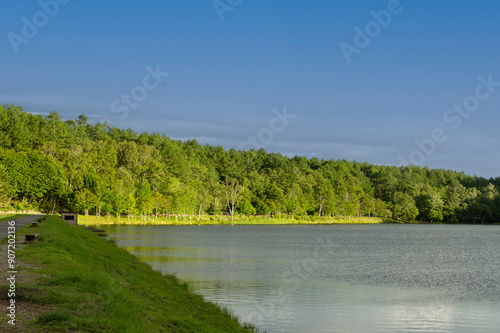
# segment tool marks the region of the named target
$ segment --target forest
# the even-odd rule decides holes
[[[269,153],[262,149],[245,151],[198,144],[197,140],[179,141],[158,133],[137,133],[131,129],[120,129],[104,123],[90,124],[83,113],[77,119],[63,121],[56,111],[45,116],[32,114],[15,105],[0,106],[0,209],[4,211],[52,211],[71,210],[86,214],[122,216],[225,215],[232,217],[236,214],[294,218],[312,217],[325,218],[333,216],[352,217],[381,217],[387,220],[459,223],[500,223],[500,177],[487,179],[450,170],[422,168],[415,166],[385,166],[342,160],[323,160],[298,156],[290,157],[275,153]]]

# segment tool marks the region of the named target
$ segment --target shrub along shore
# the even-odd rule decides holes
[[[37,227],[27,227],[17,230],[17,240],[24,240],[24,235],[34,233],[41,235],[36,243],[17,247],[17,257],[19,261],[18,278],[32,276],[32,279],[20,279],[17,288],[16,305],[20,308],[36,311],[37,317],[22,324],[28,331],[64,332],[70,330],[85,332],[252,332],[257,331],[251,324],[240,324],[237,319],[230,311],[210,302],[205,301],[202,297],[189,291],[187,284],[180,281],[173,275],[165,275],[152,269],[148,264],[142,263],[134,256],[112,242],[100,237],[82,226],[71,226],[56,216],[49,216],[45,221],[39,222]],[[19,315],[17,321],[28,320]],[[2,246],[6,246],[5,239]]]

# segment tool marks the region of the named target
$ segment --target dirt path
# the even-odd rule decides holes
[[[37,280],[40,275],[32,270],[40,268],[21,261],[16,257],[15,269],[17,272],[15,275],[15,294],[16,316],[15,327],[6,322],[10,319],[7,317],[8,311],[7,307],[10,303],[8,296],[10,287],[7,278],[10,277],[8,263],[8,245],[4,244],[0,246],[0,306],[2,309],[0,319],[0,333],[7,332],[48,332],[45,330],[33,328],[33,324],[40,313],[53,311],[56,307],[34,303],[29,300],[29,294],[36,292]],[[44,215],[34,215],[16,219],[16,230],[29,223],[43,216]],[[16,254],[24,249],[23,248],[30,245],[24,243],[24,239],[16,239],[15,249]],[[1,222],[1,232],[5,231],[5,233],[0,233],[0,240],[7,236],[7,222]]]
[[[32,222],[44,216],[45,215],[31,215],[23,217],[15,219],[14,218],[16,230],[23,227],[23,226]],[[0,225],[0,240],[1,240],[7,236],[8,232],[9,222],[7,221],[5,222],[1,222]]]

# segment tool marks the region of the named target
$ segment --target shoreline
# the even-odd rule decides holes
[[[88,216],[78,215],[78,224],[91,226],[98,225],[318,225],[341,224],[381,224],[385,222],[380,218],[370,218],[366,217],[356,218],[325,218],[305,219],[277,218],[262,218],[236,219],[232,221],[224,219],[219,219],[215,220],[206,218],[198,222],[196,218],[176,221],[174,219],[158,218],[153,218],[145,221],[139,218],[134,218],[128,219],[123,217],[119,219],[115,217],[108,218],[103,216],[99,219],[94,216]]]
[[[428,225],[500,225],[500,223],[459,223],[437,222],[414,221],[410,222],[393,220],[385,220],[381,218],[371,218],[367,217],[355,218],[324,218],[312,220],[306,220],[272,218],[261,218],[229,221],[220,219],[215,221],[211,220],[196,221],[196,219],[183,221],[167,220],[164,218],[145,220],[138,218],[133,218],[129,219],[125,218],[118,219],[114,217],[109,218],[105,217],[98,219],[94,216],[87,216],[79,215],[78,220],[78,224],[88,226],[115,226],[119,225],[136,226],[173,226],[226,225],[230,225],[234,226],[241,225],[352,225],[399,224]]]
[[[238,318],[228,309],[206,300],[201,296],[190,291],[187,283],[178,279],[175,274],[166,274],[156,271],[149,265],[118,246],[113,241],[99,236],[81,226],[72,226],[53,214],[42,221],[36,227],[26,226],[15,231],[19,249],[16,254],[16,264],[18,280],[16,294],[13,298],[18,309],[24,309],[16,319],[23,331],[50,332],[62,332],[75,330],[81,332],[187,332],[258,332],[257,328],[249,323],[240,323]],[[39,236],[38,241],[31,244],[24,244],[24,235],[36,232]],[[0,331],[6,328],[6,321],[2,321]],[[1,241],[1,247],[6,247],[7,239]],[[7,286],[2,282],[0,288],[5,291]],[[4,299],[1,304],[6,303],[10,299]]]

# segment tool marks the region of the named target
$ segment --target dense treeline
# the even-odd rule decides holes
[[[487,179],[447,170],[434,170],[412,166],[401,167],[373,165],[355,162],[312,159],[296,156],[291,158],[261,150],[239,151],[198,144],[195,139],[184,142],[173,140],[162,134],[137,133],[130,129],[125,130],[99,123],[92,125],[84,114],[73,120],[63,121],[55,111],[45,117],[28,113],[13,105],[0,106],[0,203],[3,210],[77,210],[83,213],[122,215],[175,214],[219,214],[225,212],[230,214],[287,216],[375,216],[405,221],[486,222],[500,222],[500,178]]]

